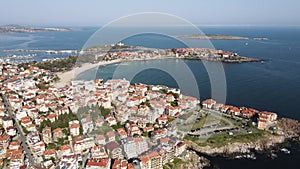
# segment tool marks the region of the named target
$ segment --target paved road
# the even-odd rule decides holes
[[[200,130],[193,132],[189,132],[190,134],[195,135],[207,135],[208,133],[212,133],[211,134],[216,130],[223,130],[230,129],[235,127],[233,123],[228,119],[225,117],[223,117],[223,114],[217,111],[213,110],[208,110],[204,109],[208,114],[208,116],[212,116],[217,119],[215,124],[208,125],[203,126]],[[224,126],[219,126],[219,124],[221,120],[225,121],[228,125]]]
[[[26,155],[27,159],[28,157],[29,162],[29,166],[33,166],[35,165],[35,161],[33,156],[31,155],[32,153],[30,149],[26,143],[26,136],[25,136],[21,127],[18,123],[16,119],[15,120],[15,115],[12,113],[11,106],[7,99],[5,95],[0,94],[0,95],[2,98],[6,108],[9,116],[14,120],[14,125],[17,129],[19,136],[20,134],[19,141],[20,141],[24,151],[25,151]]]

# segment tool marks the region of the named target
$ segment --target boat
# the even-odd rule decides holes
[[[277,158],[278,156],[273,149],[270,153],[270,157],[273,159]]]
[[[286,154],[290,154],[290,152],[287,148],[283,148],[280,150]]]
[[[250,159],[255,160],[256,158],[257,157],[253,154],[247,154],[245,155],[241,155],[235,156],[235,159]]]

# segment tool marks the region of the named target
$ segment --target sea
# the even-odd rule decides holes
[[[246,56],[265,60],[261,62],[241,63],[225,63],[221,64],[224,71],[226,82],[226,92],[225,103],[230,105],[251,107],[260,110],[275,112],[280,116],[300,120],[300,31],[300,27],[241,27],[237,26],[231,27],[198,27],[202,32],[206,34],[233,35],[251,38],[246,40],[210,40],[211,46],[217,49],[235,52],[242,56]],[[179,77],[180,81],[184,81],[185,77],[182,64],[187,65],[196,81],[201,100],[213,97],[212,94],[212,85],[210,79],[210,75],[203,62],[195,60],[185,60],[167,59],[165,60],[137,61],[115,64],[99,67],[95,76],[89,76],[89,71],[80,74],[79,78],[85,79],[98,78],[109,79],[113,77],[115,72],[121,65],[123,69],[142,68],[149,68],[138,72],[131,80],[132,83],[142,82],[146,84],[165,85],[171,87],[179,87],[178,78],[174,78],[174,75]],[[21,49],[52,50],[81,50],[88,40],[100,28],[90,27],[83,27],[72,31],[62,32],[40,32],[32,33],[0,34],[0,57],[5,58],[12,55],[21,53],[9,52],[4,52],[3,50]],[[213,163],[213,168],[229,169],[240,168],[296,168],[300,159],[300,151],[299,146],[291,146],[292,152],[288,155],[281,153],[278,158],[272,159],[267,156],[260,155],[257,160],[241,159],[230,160],[220,157],[210,158]],[[187,47],[182,41],[172,37],[153,33],[147,33],[125,38],[122,42],[128,45],[163,49]],[[54,54],[39,53],[32,60],[41,61],[44,59],[63,58],[69,56],[66,54]],[[181,89],[184,94],[198,96],[192,88],[188,88]],[[163,66],[169,70],[173,70],[172,73],[155,68],[156,65]],[[164,28],[164,31],[169,31],[176,36],[176,29]],[[200,43],[204,40],[190,39],[188,40],[194,44]],[[262,37],[270,39],[265,41],[261,40],[252,40],[258,37]],[[123,72],[118,76],[128,77]],[[222,82],[215,81],[217,84]],[[114,31],[123,31],[121,29]]]

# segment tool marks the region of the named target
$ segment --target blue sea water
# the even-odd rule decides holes
[[[243,56],[265,59],[266,61],[262,63],[251,63],[233,64],[227,63],[223,65],[226,74],[227,88],[227,94],[226,103],[239,106],[246,106],[255,108],[261,110],[266,110],[275,112],[283,116],[300,119],[300,106],[299,102],[300,92],[300,57],[299,53],[300,49],[300,30],[295,28],[254,28],[229,27],[225,28],[210,28],[202,29],[203,32],[210,34],[235,35],[253,38],[256,37],[265,37],[271,39],[268,41],[242,40],[212,40],[212,43],[216,49],[228,50],[236,52]],[[185,47],[185,44],[171,38],[158,35],[147,34],[145,35],[138,35],[124,40],[125,44],[160,48]],[[201,99],[203,99],[211,97],[211,90],[208,75],[202,63],[194,60],[185,60],[185,62],[193,72],[197,80],[200,92]],[[141,82],[149,84],[163,84],[173,87],[177,87],[176,81],[169,75],[161,71],[152,69],[139,73],[133,80],[133,82]],[[174,65],[179,64],[174,60],[167,60],[159,61],[138,62],[128,63],[127,67],[146,65],[157,64]],[[98,77],[106,79],[111,78],[115,69],[119,65],[111,65],[100,68],[98,72]],[[195,91],[190,91],[186,90],[185,93],[193,95]]]
[[[296,27],[202,27],[202,32],[209,34],[232,35],[247,37],[251,38],[258,37],[265,37],[271,39],[267,41],[243,40],[211,40],[214,48],[224,50],[233,51],[245,56],[266,59],[265,63],[223,64],[226,75],[227,87],[227,103],[239,106],[247,106],[262,110],[267,110],[276,112],[282,116],[290,117],[300,120],[300,106],[299,102],[300,94],[300,53],[300,29]],[[42,32],[32,33],[0,34],[0,56],[4,57],[10,54],[1,52],[5,49],[53,49],[57,50],[70,49],[81,49],[85,43],[93,33],[99,28],[84,28],[67,32]],[[186,47],[186,45],[176,39],[160,35],[150,34],[143,34],[127,38],[122,41],[129,45],[136,45],[163,49],[181,47]],[[201,99],[209,98],[211,91],[210,85],[207,73],[201,62],[188,60],[184,62],[190,67],[196,78],[199,86]],[[176,82],[167,74],[157,70],[150,70],[139,73],[134,79],[134,82],[140,82],[156,84],[162,84],[177,87]],[[110,65],[100,69],[97,77],[107,78],[111,77],[113,73],[115,65]],[[176,65],[176,60],[167,60],[165,61],[154,61],[135,63],[129,63],[128,66],[136,66],[140,64],[152,64],[164,62]],[[40,61],[45,58],[61,57],[65,57],[68,55],[51,55],[43,54],[33,59]],[[169,30],[174,36],[178,31],[164,28],[164,32]],[[190,39],[195,45],[202,40]],[[184,91],[185,93],[193,95],[193,91]]]
[[[236,52],[243,56],[266,59],[266,61],[262,63],[223,64],[226,76],[227,86],[227,92],[226,103],[239,106],[247,106],[262,110],[274,111],[280,115],[300,120],[300,103],[299,105],[300,91],[300,31],[299,27],[204,27],[200,30],[207,34],[233,35],[253,38],[256,37],[265,37],[271,39],[267,41],[243,40],[212,40],[211,42],[216,49],[226,50]],[[83,29],[67,32],[49,32],[6,34],[0,34],[0,57],[5,57],[11,53],[5,53],[1,50],[8,49],[53,49],[57,50],[70,49],[81,49],[90,36],[98,29],[96,28],[83,28]],[[299,160],[299,147],[293,151],[291,155],[285,155],[279,156],[280,158],[273,160],[263,157],[256,161],[240,160],[226,160],[222,158],[217,158],[211,159],[219,168],[280,168],[280,164],[286,163],[287,168],[294,168]],[[128,38],[123,41],[128,45],[135,45],[165,49],[172,48],[185,47],[185,45],[179,41],[172,38],[159,35],[145,34]],[[150,84],[161,84],[173,87],[178,87],[176,81],[168,74],[159,70],[154,69],[150,69],[139,73],[135,76],[132,82],[140,82]],[[183,61],[189,66],[197,81],[202,99],[211,97],[211,89],[208,75],[203,65],[200,61],[190,60]],[[145,65],[158,64],[174,67],[174,70],[179,69],[177,60],[157,60],[153,61],[132,62],[125,64],[121,64],[125,67],[137,67]],[[97,76],[106,79],[111,78],[115,70],[119,65],[115,64],[99,68]],[[40,62],[43,58],[64,57],[67,55],[49,55],[43,54],[34,59]],[[194,92],[187,89],[184,93],[194,95]],[[202,40],[189,40],[195,43]],[[80,76],[86,76],[85,73]]]

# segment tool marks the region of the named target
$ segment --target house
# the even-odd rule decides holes
[[[163,115],[157,119],[159,125],[166,125],[168,121],[168,119],[167,115]]]
[[[117,142],[113,141],[108,143],[105,146],[106,150],[107,149],[109,156],[113,159],[121,159],[123,158],[122,151],[122,150]]]
[[[115,141],[115,135],[114,131],[110,131],[106,133],[108,140],[108,142]]]
[[[9,150],[6,152],[6,156],[9,161],[10,159],[9,164],[9,168],[20,168],[23,164],[24,166],[24,156],[22,152],[22,149],[17,149],[19,150]]]
[[[48,149],[50,150],[45,150],[43,153],[43,155],[45,159],[49,159],[53,158],[56,159],[56,150],[54,149]]]
[[[163,168],[162,161],[162,157],[157,153],[159,152],[154,151],[150,151],[148,152],[144,155],[140,157],[139,158],[141,162],[140,165],[141,163],[141,169],[159,169]]]
[[[109,116],[105,119],[110,127],[111,126],[118,124],[117,123],[117,122],[115,118],[111,116]]]
[[[158,129],[154,131],[151,133],[152,137],[154,137],[156,139],[162,138],[167,136],[167,132],[168,133],[166,128],[161,128],[163,129]]]
[[[227,113],[227,112],[230,108],[232,106],[226,105],[224,105],[221,109],[222,114],[223,113]]]
[[[95,123],[96,127],[101,127],[103,125],[104,121],[104,120],[100,118],[96,120]]]
[[[233,106],[231,106],[229,110],[230,114],[234,115],[235,116],[240,116],[240,112],[241,112],[240,108]]]
[[[21,125],[27,128],[28,126],[32,124],[32,123],[31,119],[27,116],[21,119]]]
[[[83,118],[81,121],[83,132],[84,134],[89,132],[93,131],[94,127],[93,120],[89,117],[85,117],[87,118]]]
[[[217,103],[213,106],[214,110],[221,111],[221,110],[224,105],[225,104],[219,103]]]
[[[3,134],[5,135],[0,135],[0,148],[2,149],[6,149],[8,147],[10,139],[10,136],[7,134]]]
[[[263,130],[267,130],[269,128],[268,121],[264,119],[258,119],[258,129]]]
[[[110,166],[111,160],[109,158],[105,158],[103,159],[99,159],[95,160],[91,159],[93,160],[88,160],[85,167],[87,169],[110,169],[111,164]]]
[[[99,145],[105,145],[106,143],[106,141],[104,135],[97,135],[95,139],[96,139],[96,143]]]
[[[167,105],[166,108],[165,113],[166,111],[166,114],[170,116],[175,117],[179,116],[181,112],[181,107],[179,106],[174,107],[169,105]]]
[[[28,125],[26,129],[31,132],[32,131],[37,131],[36,126],[35,124],[32,124]]]
[[[216,101],[212,99],[206,99],[208,100],[204,100],[202,103],[203,108],[212,109],[216,103]]]
[[[186,143],[182,141],[178,141],[177,143],[176,141],[175,148],[175,156],[178,156],[183,153],[186,149]]]
[[[154,127],[152,126],[148,126],[150,127],[146,127],[142,128],[143,132],[149,132],[147,133],[154,131]]]
[[[94,159],[99,159],[108,158],[108,156],[104,148],[105,147],[99,146],[94,146],[91,150],[91,158]]]
[[[110,99],[101,99],[98,101],[98,105],[104,107],[106,109],[110,109],[111,107],[111,103]]]
[[[15,136],[17,133],[16,128],[12,126],[6,128],[6,133],[10,136]]]
[[[79,136],[77,136],[73,138],[73,144],[74,152],[80,154],[84,151],[84,150],[89,149],[95,146],[94,139],[93,137],[87,137],[83,135]]]
[[[52,123],[56,120],[57,116],[55,113],[52,113],[47,116],[47,117],[50,121]]]
[[[45,127],[42,131],[42,138],[45,143],[48,144],[52,142],[52,135],[51,128],[47,126],[48,127]]]
[[[131,136],[138,135],[142,134],[141,133],[141,132],[137,124],[133,123],[135,124],[131,124],[128,129],[129,132]]]
[[[38,155],[42,155],[45,150],[45,143],[42,141],[40,141],[36,143],[31,146],[31,148],[32,152]]]
[[[70,121],[69,124],[70,133],[72,136],[76,136],[80,135],[80,125],[78,120],[72,120],[74,121]]]
[[[263,111],[259,113],[259,118],[261,118],[265,119],[269,122],[273,122],[277,120],[277,114],[275,113],[269,112],[267,111]]]
[[[275,113],[264,111],[259,113],[258,124],[258,129],[263,130],[267,130],[272,126],[276,124],[277,116],[277,114]]]
[[[125,130],[124,128],[118,128],[117,131],[120,138],[120,139],[124,139],[127,138],[128,134]]]
[[[173,94],[167,94],[166,96],[166,100],[167,102],[171,102],[175,101],[175,96],[174,98]]]
[[[240,115],[244,118],[251,118],[255,115],[259,113],[259,111],[251,108],[241,107],[240,110],[241,110]]]
[[[28,115],[27,114],[25,111],[19,111],[17,112],[16,113],[16,119],[18,120],[20,120]]]
[[[5,129],[11,126],[13,126],[13,122],[12,118],[8,116],[4,116],[2,120],[3,121],[2,124],[3,128]]]
[[[130,99],[129,97],[129,101],[128,99],[126,104],[129,108],[130,107],[136,106],[140,104],[139,99],[140,98],[135,97],[131,97]]]
[[[60,160],[58,164],[58,168],[63,169],[63,168],[66,169],[64,168],[71,169],[78,169],[79,167],[79,162],[78,164],[80,157],[80,155],[77,155],[72,153],[72,154],[63,155],[60,159]]]
[[[130,169],[130,167],[128,165],[128,161],[126,160],[121,160],[117,159],[115,160],[114,161],[114,162],[112,166],[112,169]]]
[[[67,145],[64,145],[60,147],[60,151],[62,155],[67,155],[71,153],[72,151],[71,152],[71,147],[68,143]]]
[[[53,130],[53,139],[54,141],[58,141],[59,138],[61,138],[65,137],[64,133],[63,133],[61,128],[57,128]]]
[[[20,146],[20,142],[18,141],[11,141],[9,144],[9,150],[18,150],[23,148]]]

